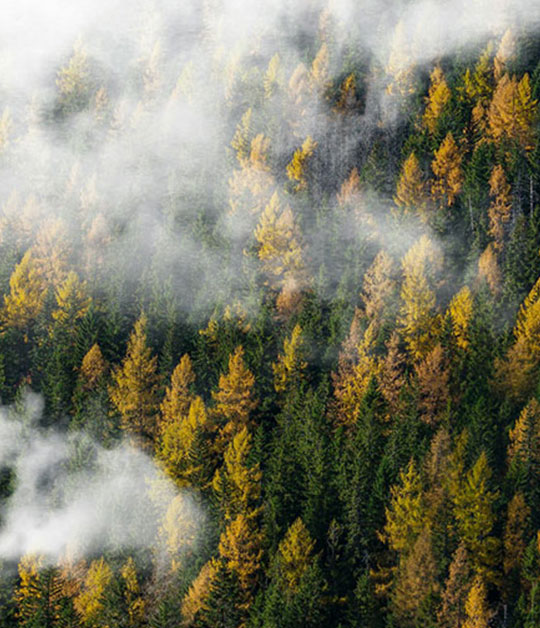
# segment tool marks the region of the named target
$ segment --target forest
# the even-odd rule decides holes
[[[305,0],[257,5],[238,0],[41,3],[23,0],[5,9],[0,34],[0,628],[539,628],[540,620],[540,5],[538,1]]]

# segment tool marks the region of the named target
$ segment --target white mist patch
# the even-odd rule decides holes
[[[287,128],[290,105],[289,82],[302,61],[307,73],[319,45],[325,7],[329,33],[329,77],[336,87],[351,51],[357,45],[376,66],[366,77],[366,108],[340,128],[340,152],[352,165],[356,155],[367,154],[377,125],[402,119],[401,99],[388,96],[386,70],[426,67],[463,47],[485,45],[490,38],[495,46],[508,26],[517,37],[539,29],[540,0],[413,0],[405,3],[386,0],[309,0],[255,3],[244,0],[162,0],[22,1],[7,3],[0,24],[0,137],[4,115],[6,143],[0,150],[0,235],[4,242],[12,241],[22,255],[51,220],[60,219],[67,239],[56,246],[69,250],[70,240],[83,243],[66,253],[92,290],[116,276],[136,284],[143,298],[153,298],[155,286],[168,281],[175,308],[205,318],[217,306],[240,303],[245,310],[257,310],[251,279],[261,268],[242,253],[250,245],[257,217],[244,209],[230,216],[232,170],[239,168],[229,144],[247,107],[254,108],[252,136],[264,131],[270,141],[270,154],[284,165],[309,134],[322,146],[336,121],[330,104],[316,93],[308,93],[294,132]],[[80,74],[71,67],[89,101],[62,114],[59,80],[69,68],[76,50],[83,51]],[[270,59],[278,52],[275,102],[263,102],[263,84]],[[302,232],[307,258],[319,263],[314,247],[327,235],[306,224]],[[277,134],[267,122],[275,116],[286,131]],[[340,265],[328,271],[340,277]]]
[[[202,520],[200,509],[188,494],[181,494],[147,454],[125,441],[110,449],[105,449],[81,432],[64,434],[45,430],[37,426],[41,399],[36,395],[28,394],[23,412],[16,412],[9,408],[0,409],[0,467],[10,468],[14,474],[14,491],[0,509],[0,560],[16,560],[26,553],[35,553],[54,563],[66,554],[88,555],[107,550],[163,549],[168,552],[182,553],[184,543],[192,549]]]

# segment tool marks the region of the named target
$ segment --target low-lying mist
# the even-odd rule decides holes
[[[29,391],[17,408],[5,407],[0,410],[0,466],[3,470],[4,481],[11,483],[11,491],[0,507],[0,561],[16,561],[24,554],[37,554],[53,564],[66,557],[92,556],[107,551],[123,551],[152,550],[158,554],[171,551],[167,538],[171,526],[176,526],[174,551],[179,555],[184,551],[193,550],[204,519],[201,509],[188,493],[182,494],[145,452],[124,439],[107,450],[83,432],[61,432],[40,427],[42,398]]]

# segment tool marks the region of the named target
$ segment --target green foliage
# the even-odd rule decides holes
[[[369,15],[356,16],[346,26],[321,2],[294,3],[299,17],[255,34],[247,47],[230,45],[227,20],[218,19],[220,2],[203,2],[188,34],[156,6],[138,48],[127,46],[112,72],[93,37],[43,73],[43,90],[18,112],[0,111],[0,290],[0,396],[3,403],[20,403],[28,386],[44,396],[42,427],[83,431],[107,449],[126,439],[149,455],[180,491],[160,529],[168,555],[148,551],[131,558],[120,550],[90,557],[76,578],[36,557],[20,557],[17,573],[0,563],[0,628],[317,628],[420,628],[500,625],[519,628],[540,626],[540,552],[536,532],[540,526],[540,144],[539,140],[540,39],[533,29],[513,28],[433,61],[416,68],[415,36],[397,23],[387,65],[357,37]],[[205,512],[198,549],[182,554],[180,528],[184,490]],[[0,468],[0,519],[17,482],[16,468]],[[76,471],[90,454],[82,444],[68,464]],[[164,41],[147,41],[162,22],[168,26]],[[115,170],[126,154],[130,168]],[[9,79],[1,96],[10,103]]]

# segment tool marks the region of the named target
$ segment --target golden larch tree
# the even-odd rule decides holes
[[[282,79],[281,75],[281,61],[278,53],[276,53],[270,60],[267,67],[263,81],[263,83],[265,98],[269,99],[273,96],[279,86]]]
[[[182,619],[181,626],[191,626],[201,612],[207,609],[206,603],[213,589],[216,575],[218,568],[217,563],[215,559],[211,559],[202,567],[200,572],[190,586],[182,601],[181,609]]]
[[[407,377],[405,371],[406,357],[404,353],[401,349],[401,339],[398,332],[394,331],[386,344],[387,354],[383,357],[379,358],[376,369],[376,376],[379,389],[388,406],[388,409],[385,415],[385,420],[390,421],[398,415],[403,406],[401,394],[407,383]]]
[[[31,324],[42,310],[47,292],[47,285],[35,260],[33,250],[29,249],[15,268],[9,280],[10,289],[9,293],[3,296],[4,304],[1,314],[3,328],[11,327],[28,331]]]
[[[297,192],[307,188],[307,166],[317,147],[317,143],[309,135],[300,148],[296,149],[296,150],[291,161],[286,168],[288,179],[294,183],[294,188]]]
[[[396,287],[396,283],[394,277],[394,262],[391,256],[383,249],[381,249],[364,275],[361,297],[364,304],[364,310],[367,318],[378,327],[382,322],[385,309],[392,300]]]
[[[208,430],[208,421],[204,401],[198,396],[193,398],[187,411],[177,415],[171,420],[161,425],[161,429],[157,446],[157,456],[163,463],[166,473],[180,486],[190,485],[192,478],[200,469],[192,464],[191,455],[192,447],[199,431]]]
[[[432,548],[430,529],[424,528],[418,537],[410,552],[399,565],[397,572],[396,583],[392,598],[393,611],[400,622],[400,626],[418,626],[419,614],[428,600],[438,592],[439,586],[437,581],[438,571]]]
[[[426,222],[428,215],[426,211],[427,193],[425,180],[417,158],[413,151],[403,163],[400,176],[397,184],[396,193],[394,200],[397,206],[401,208],[404,213],[418,213],[422,220]]]
[[[490,194],[493,199],[488,210],[489,222],[489,233],[493,239],[495,247],[498,251],[502,251],[505,232],[505,227],[511,218],[512,204],[511,187],[507,181],[504,170],[501,165],[496,165],[493,169],[490,178]]]
[[[245,426],[251,423],[251,414],[258,404],[258,400],[254,397],[254,390],[255,378],[244,362],[244,349],[239,345],[229,357],[227,373],[221,375],[219,379],[219,389],[211,393],[215,402],[214,413],[220,427],[220,438],[224,447],[233,436]]]
[[[176,572],[185,568],[186,559],[192,559],[196,549],[201,523],[199,517],[194,514],[192,503],[185,493],[179,493],[171,500],[163,517],[158,532],[162,547],[169,559],[171,572]]]
[[[126,355],[121,365],[114,368],[112,376],[114,382],[109,387],[109,395],[112,403],[120,415],[122,428],[127,432],[146,441],[150,440],[155,436],[157,424],[159,377],[157,370],[157,357],[153,356],[148,346],[146,333],[147,319],[146,315],[142,314],[135,324],[129,339]]]
[[[465,606],[466,619],[463,624],[463,628],[489,628],[494,613],[489,609],[487,597],[487,590],[483,579],[478,575],[474,580],[467,598]]]
[[[347,179],[343,182],[337,195],[338,206],[343,209],[349,208],[353,208],[359,204],[362,200],[362,189],[360,176],[356,167],[351,170],[351,171]]]
[[[90,69],[87,53],[80,40],[75,44],[72,56],[70,58],[67,65],[60,69],[57,75],[56,83],[59,93],[60,104],[65,111],[70,112],[80,110],[88,101],[92,87],[90,79]]]
[[[52,313],[52,318],[61,325],[73,328],[78,320],[82,319],[87,313],[91,303],[91,297],[89,296],[86,282],[80,280],[76,272],[70,271],[64,281],[55,289],[56,308]]]
[[[525,501],[523,494],[518,492],[513,497],[508,505],[506,522],[503,539],[503,548],[504,552],[503,565],[504,573],[508,576],[513,570],[521,567],[522,561],[526,548],[526,540],[528,536],[528,530],[530,523],[531,510]]]
[[[384,531],[379,537],[388,545],[390,549],[402,555],[406,555],[410,552],[426,523],[426,507],[420,474],[413,459],[411,459],[406,469],[400,471],[398,484],[394,485],[391,489],[390,505],[385,509],[386,519]]]
[[[410,37],[405,28],[404,22],[401,19],[396,25],[393,34],[386,67],[385,69],[388,77],[388,82],[386,90],[390,96],[396,96],[402,98],[406,98],[414,93],[416,80],[415,74],[414,55],[412,48]]]
[[[223,467],[216,471],[212,484],[213,488],[221,506],[226,521],[230,521],[239,514],[243,514],[250,519],[258,515],[260,511],[258,504],[261,492],[261,483],[262,475],[258,462],[250,466],[248,460],[252,445],[252,439],[245,425],[234,437],[225,449]]]
[[[41,274],[45,281],[55,289],[64,282],[69,272],[69,255],[71,251],[71,241],[67,224],[62,218],[51,218],[45,220],[36,237],[36,242],[33,248],[35,260]]]
[[[277,363],[272,364],[274,379],[274,387],[277,393],[283,392],[292,384],[303,378],[303,373],[307,366],[307,362],[304,359],[306,351],[302,330],[299,324],[296,324],[292,331],[290,336],[284,339],[283,352],[278,355]]]
[[[520,146],[523,150],[528,151],[534,148],[536,137],[535,125],[538,115],[538,101],[533,99],[529,75],[525,73],[519,83],[515,77],[510,77],[506,74],[500,80],[493,95],[488,113],[489,133],[493,141],[498,142],[505,139]]]
[[[270,141],[263,133],[258,133],[251,141],[246,157],[239,158],[240,166],[234,170],[228,182],[229,188],[229,195],[230,215],[239,214],[243,216],[258,216],[267,204],[276,186],[275,180],[268,162],[268,157]]]
[[[444,111],[451,97],[451,92],[445,79],[444,74],[440,66],[436,66],[430,76],[431,82],[426,100],[426,108],[423,117],[423,122],[430,134],[434,134],[436,130],[439,119],[441,115]]]
[[[124,582],[125,590],[124,595],[128,616],[128,626],[131,628],[136,628],[143,625],[146,604],[143,598],[135,565],[134,559],[130,556],[121,568],[120,573]]]
[[[94,342],[94,344],[85,355],[81,364],[80,372],[83,388],[87,390],[94,390],[103,382],[108,370],[108,365],[104,357],[98,344]]]
[[[532,463],[540,472],[540,405],[536,399],[532,398],[522,410],[514,426],[509,432],[508,460],[509,464],[515,463]]]
[[[262,540],[261,535],[251,520],[243,514],[239,514],[236,518],[229,523],[226,529],[221,535],[218,548],[220,557],[227,570],[235,574],[238,580],[242,598],[238,604],[239,608],[247,609],[251,603],[254,589],[257,583],[263,554],[261,547]]]
[[[452,491],[452,498],[454,506],[454,515],[457,523],[459,534],[466,547],[474,572],[487,580],[495,581],[497,578],[496,567],[499,557],[500,543],[498,538],[492,535],[495,524],[494,508],[498,493],[490,490],[488,485],[491,474],[485,453],[483,451],[477,461],[465,476],[455,486]]]
[[[246,162],[249,156],[249,151],[251,139],[252,127],[252,109],[248,108],[243,115],[236,129],[231,142],[231,146],[235,153],[238,162],[242,165]]]
[[[437,617],[437,626],[440,628],[461,628],[466,617],[465,607],[470,589],[473,575],[465,545],[461,542],[458,547],[453,556],[449,568],[448,575],[442,595],[441,605]]]
[[[73,601],[75,610],[84,624],[97,624],[104,609],[106,596],[113,579],[113,572],[103,557],[98,560],[92,561],[87,573],[80,593]]]
[[[424,235],[411,247],[402,260],[403,280],[401,291],[402,304],[398,318],[398,323],[401,334],[413,359],[420,360],[427,354],[434,345],[440,328],[440,317],[436,311],[436,297],[428,279],[427,272],[428,268],[435,271],[441,263],[440,255],[429,238]]]
[[[451,132],[449,132],[439,147],[435,152],[431,166],[434,174],[434,179],[431,184],[431,192],[432,198],[443,206],[449,207],[453,205],[462,188],[464,178],[462,170],[462,155],[455,141]]]
[[[23,623],[38,615],[40,608],[43,603],[43,592],[40,571],[43,567],[43,561],[42,557],[34,555],[25,555],[19,560],[18,567],[19,582],[14,594],[14,599],[16,606],[16,617]]]
[[[507,28],[500,41],[497,52],[493,60],[494,72],[494,79],[498,82],[505,73],[509,62],[515,59],[516,51],[516,39],[512,28]]]
[[[344,360],[340,360],[337,373],[333,374],[334,392],[334,416],[337,424],[350,428],[355,424],[358,418],[362,401],[368,389],[369,383],[376,373],[376,358],[373,352],[375,336],[375,325],[370,323],[356,349],[356,359],[352,363]]]
[[[492,294],[495,296],[499,294],[501,288],[502,276],[498,259],[497,251],[494,243],[490,242],[484,251],[480,256],[478,260],[478,278],[486,282]]]
[[[335,107],[336,111],[343,113],[354,110],[358,104],[358,100],[356,92],[357,87],[355,73],[350,73],[342,82],[339,89],[339,97]]]
[[[501,386],[510,392],[514,398],[524,401],[528,398],[536,385],[536,373],[540,360],[540,278],[535,284],[519,309],[514,332],[515,341],[508,351],[506,359],[497,361],[498,378]]]
[[[453,297],[448,307],[447,316],[450,320],[453,340],[459,349],[465,350],[469,347],[470,341],[470,326],[473,314],[473,309],[474,303],[472,294],[469,287],[465,286]]]
[[[437,425],[445,416],[450,398],[449,384],[450,372],[441,344],[437,344],[422,360],[415,365],[415,369],[418,391],[418,408],[421,420],[430,425]]]
[[[302,577],[312,562],[315,543],[305,525],[299,516],[290,526],[278,547],[278,554],[283,580],[287,590],[293,593],[297,592]]]
[[[292,282],[300,287],[304,281],[304,266],[300,231],[289,206],[282,208],[278,193],[276,191],[266,206],[262,214],[258,225],[255,230],[254,235],[258,245],[258,257],[262,264],[263,272],[268,276],[270,285],[275,289],[283,288]]]
[[[193,368],[191,359],[188,354],[184,354],[175,368],[172,375],[170,384],[166,389],[164,398],[160,406],[160,429],[163,430],[166,425],[174,422],[185,416],[188,412],[191,404],[195,397],[193,390],[196,377]]]
[[[329,50],[326,42],[323,42],[312,63],[310,75],[310,82],[313,90],[324,96],[332,86],[332,82],[330,78],[329,57]]]

